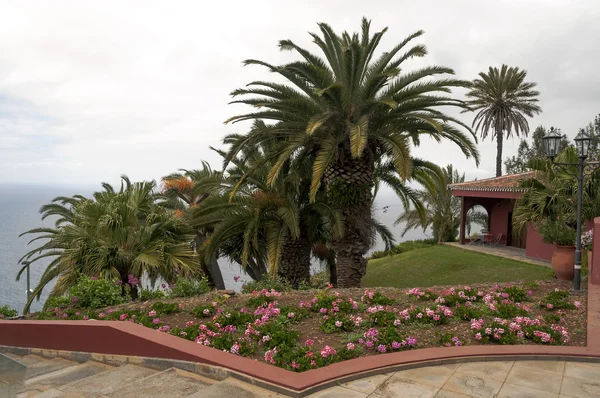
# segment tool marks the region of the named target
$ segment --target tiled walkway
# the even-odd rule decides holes
[[[444,244],[461,249],[478,252],[519,261],[537,265],[541,265],[547,267],[551,267],[551,263],[546,261],[539,260],[528,258],[525,254],[525,249],[523,249],[507,246],[497,246],[486,244],[485,245],[475,244],[471,245],[467,244],[460,244],[456,242],[444,242]]]
[[[600,397],[600,363],[591,363],[556,361],[495,361],[491,362],[475,362],[419,368],[374,376],[346,383],[309,395],[313,398],[390,398],[394,397],[409,398],[455,398],[478,397],[511,398],[523,397],[534,398],[575,398]]]

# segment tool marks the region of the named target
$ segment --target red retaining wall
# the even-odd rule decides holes
[[[423,363],[473,357],[497,358],[538,356],[555,358],[592,357],[600,359],[600,285],[590,284],[588,294],[588,326],[586,347],[529,345],[503,346],[471,346],[422,349],[364,357],[333,364],[326,367],[299,373],[295,373],[260,362],[226,353],[128,322],[108,321],[0,321],[0,345],[55,350],[88,352],[105,354],[163,358],[198,362],[222,367],[299,392],[320,384],[352,375],[373,373],[379,369],[407,366]]]

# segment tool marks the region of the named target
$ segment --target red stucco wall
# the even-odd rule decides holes
[[[529,223],[527,233],[526,256],[533,259],[537,259],[542,260],[551,261],[555,249],[554,245],[544,243],[541,236],[535,227]]]

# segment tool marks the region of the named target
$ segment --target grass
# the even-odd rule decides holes
[[[496,282],[527,281],[550,278],[553,274],[552,269],[541,266],[465,250],[445,245],[437,245],[369,261],[367,272],[362,281],[364,287],[373,287],[378,286],[385,287],[408,288],[416,286],[426,287],[440,285],[460,285],[477,283]]]

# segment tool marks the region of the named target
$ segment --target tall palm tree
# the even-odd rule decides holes
[[[526,117],[531,117],[542,112],[541,108],[537,105],[539,92],[535,90],[536,83],[525,81],[527,72],[516,67],[509,67],[504,65],[499,69],[491,66],[487,73],[483,72],[479,74],[480,78],[474,80],[471,88],[467,95],[470,99],[468,102],[471,110],[477,112],[473,122],[476,130],[481,132],[482,139],[487,138],[491,131],[491,138],[497,141],[496,176],[502,176],[502,162],[503,140],[510,137],[514,134],[518,136],[522,134],[527,136],[529,127]]]
[[[189,243],[194,239],[189,226],[157,203],[162,198],[154,192],[156,185],[154,181],[131,183],[127,177],[122,177],[121,189],[117,192],[108,184],[103,184],[104,190],[95,193],[91,199],[78,196],[71,198],[57,198],[50,204],[41,208],[42,218],[58,214],[55,228],[33,229],[22,234],[39,234],[29,243],[43,239],[47,241],[23,256],[20,262],[25,265],[18,274],[17,280],[25,269],[44,257],[52,258],[26,305],[24,312],[28,311],[34,297],[39,298],[43,289],[55,278],[56,283],[51,293],[52,297],[63,294],[75,283],[81,274],[120,280],[123,287],[129,284],[129,275],[139,278],[146,274],[153,282],[160,277],[169,282],[174,281],[177,274],[189,272],[197,276],[201,273],[197,256]],[[137,286],[129,285],[132,299],[137,297]]]
[[[171,174],[163,178],[163,192],[167,197],[171,199],[171,206],[175,208],[178,214],[182,215],[186,220],[190,218],[187,211],[196,207],[211,196],[218,195],[223,191],[224,187],[222,180],[222,173],[218,171],[213,170],[207,162],[202,162],[202,168],[193,170],[180,170],[180,172]],[[202,269],[208,278],[211,285],[218,289],[225,289],[225,285],[216,255],[209,259],[201,261]],[[194,239],[194,246],[197,251],[204,242],[210,231],[203,229],[196,229],[196,235]]]
[[[369,249],[373,222],[371,212],[375,165],[378,160],[391,161],[401,179],[409,178],[413,167],[410,153],[411,145],[419,145],[421,134],[440,140],[447,139],[458,145],[466,156],[479,159],[474,135],[468,126],[441,112],[440,107],[446,106],[463,108],[464,103],[445,95],[454,87],[466,87],[468,83],[451,77],[435,78],[439,75],[453,75],[452,69],[434,65],[403,74],[405,61],[426,55],[425,45],[406,46],[424,33],[418,31],[378,57],[373,57],[386,29],[371,35],[369,21],[362,19],[362,34],[336,33],[325,23],[318,24],[322,35],[311,34],[323,57],[311,53],[289,40],[280,41],[280,49],[295,51],[303,60],[277,66],[258,60],[246,60],[245,65],[260,65],[286,79],[286,84],[258,80],[232,93],[233,97],[244,96],[235,102],[250,105],[259,109],[253,112],[233,117],[227,121],[263,120],[263,127],[252,131],[233,148],[227,161],[236,156],[237,150],[276,136],[280,142],[270,156],[275,161],[270,171],[268,183],[272,185],[288,160],[304,156],[312,167],[310,200],[315,202],[320,186],[324,186],[329,202],[341,211],[345,235],[331,242],[338,264],[338,286],[343,287],[360,286],[367,262],[364,256]]]

